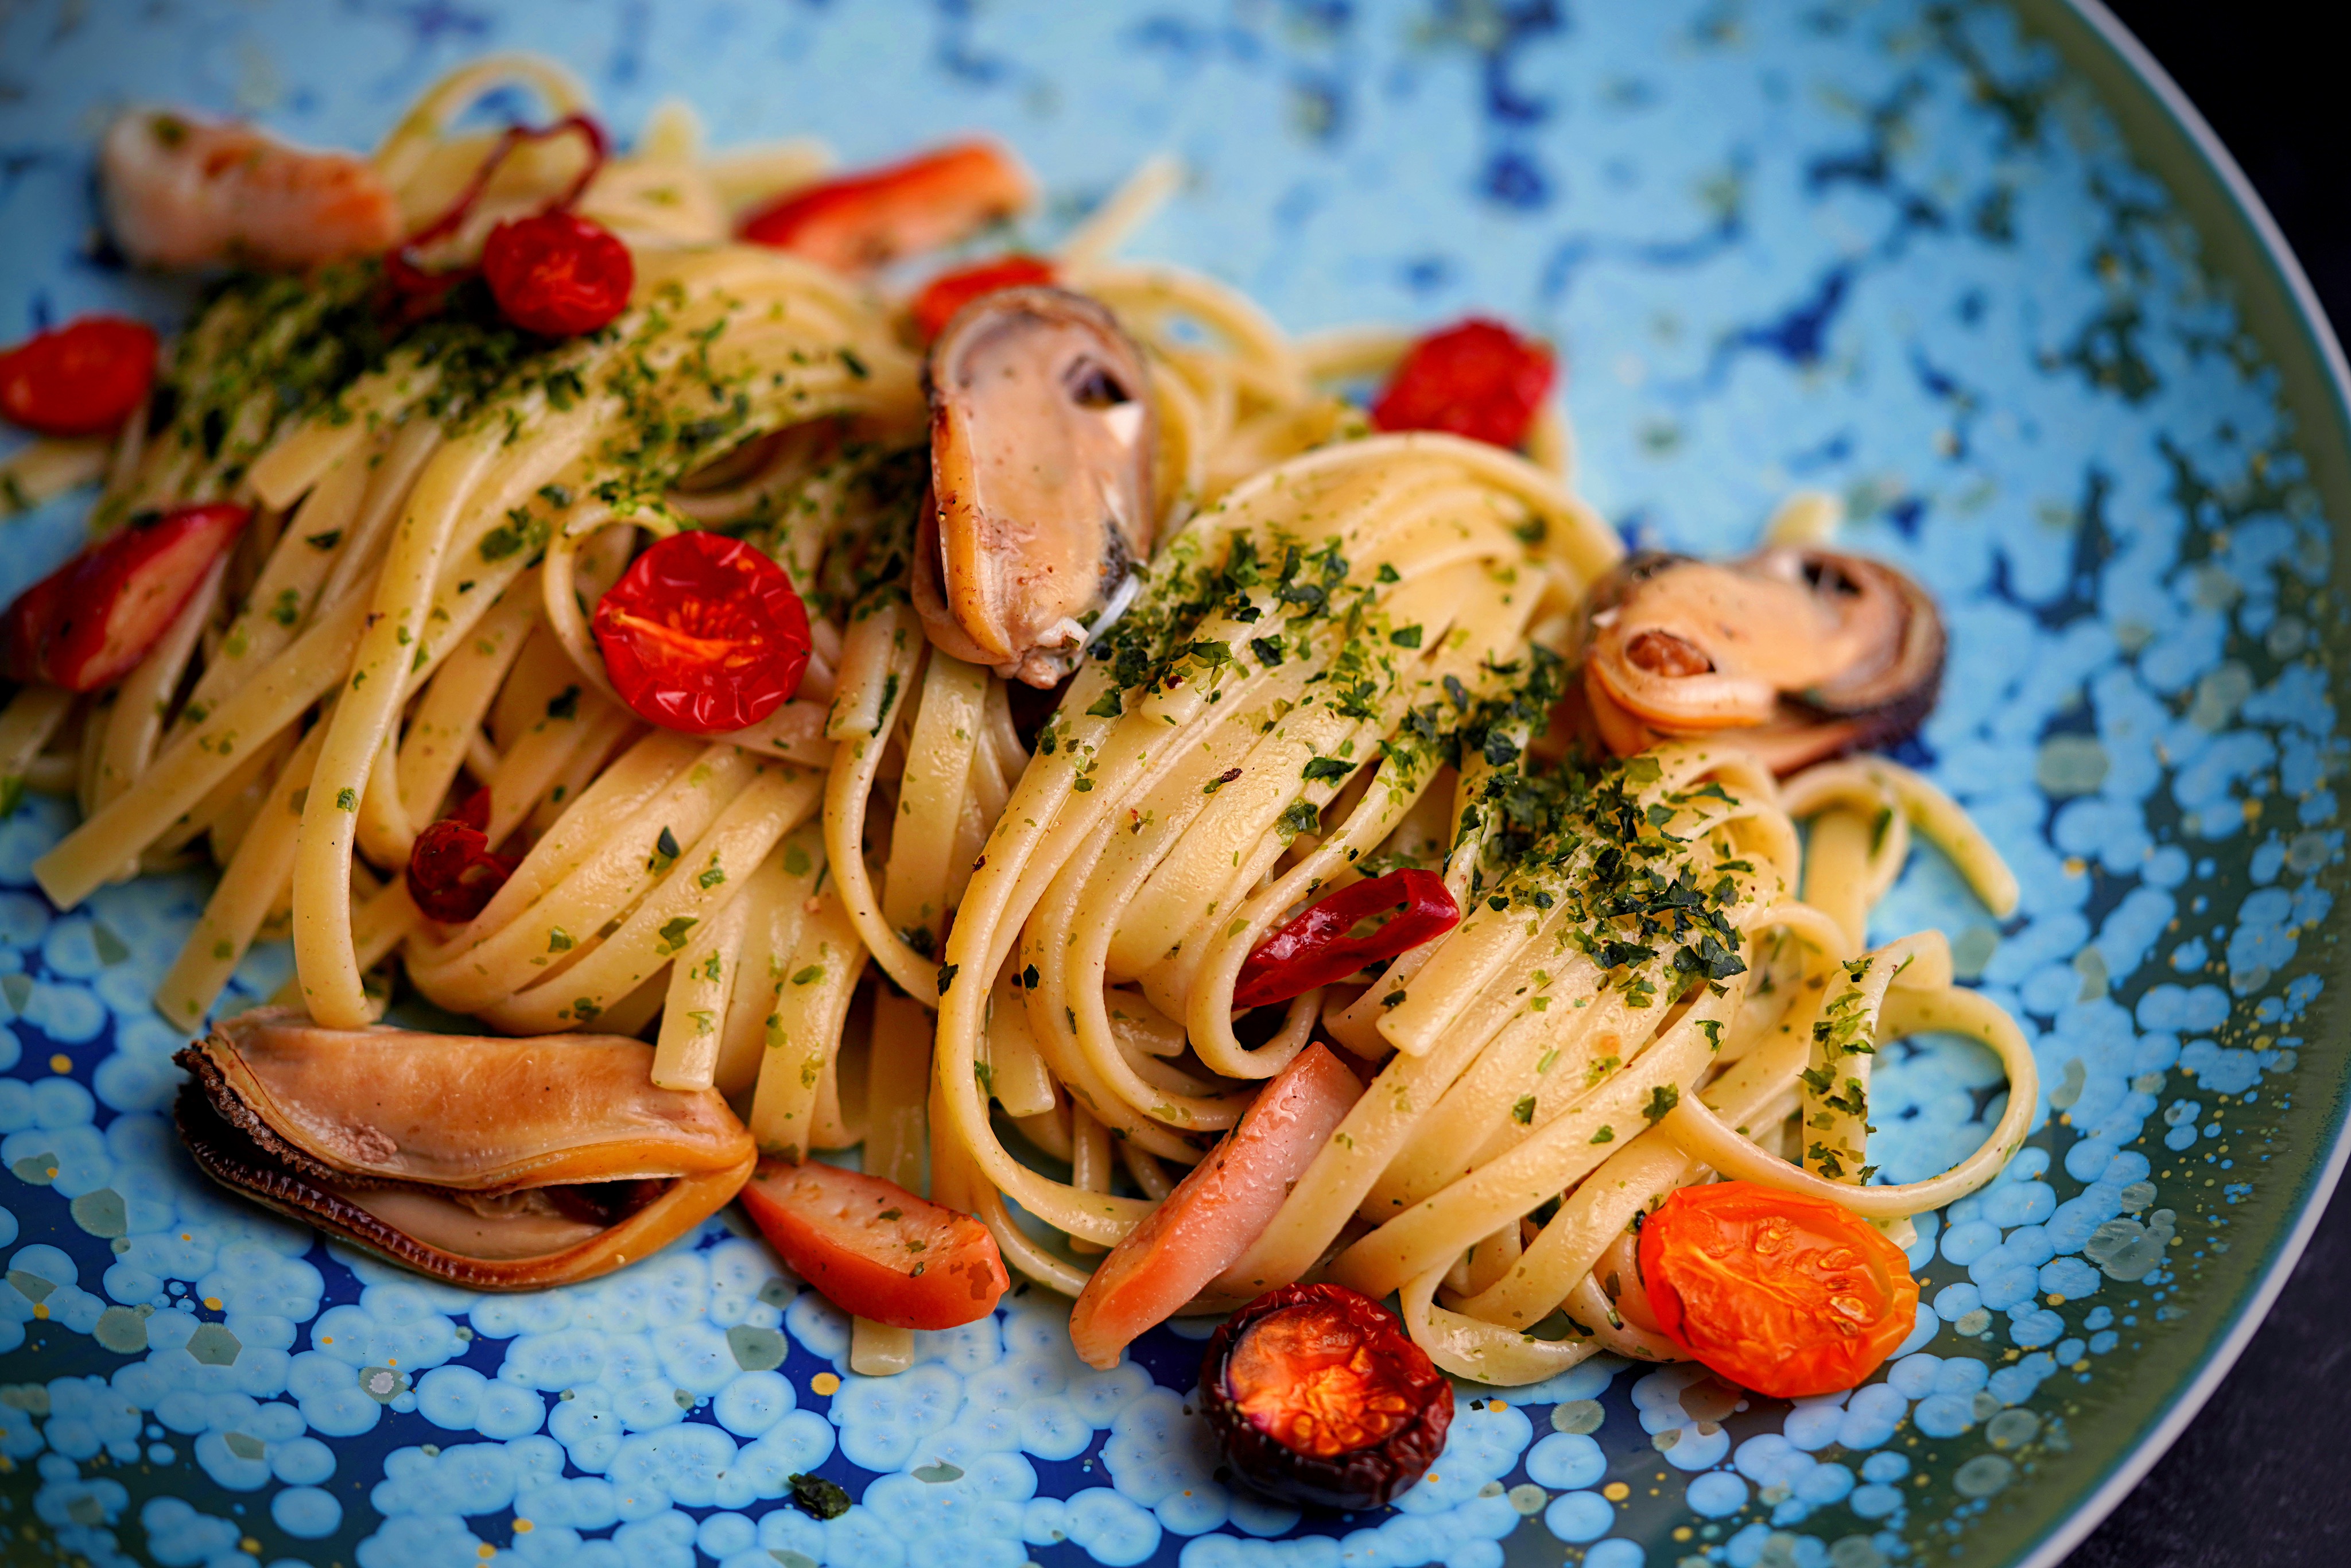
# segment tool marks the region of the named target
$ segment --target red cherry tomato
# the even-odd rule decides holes
[[[635,712],[655,725],[693,734],[724,734],[758,724],[797,691],[806,668],[811,641],[806,610],[783,567],[748,544],[714,533],[689,530],[660,540],[640,554],[597,607],[592,626],[614,688]]]
[[[1519,447],[1554,382],[1557,364],[1548,345],[1519,337],[1499,322],[1473,318],[1420,339],[1411,349],[1371,408],[1371,421],[1380,431],[1445,431],[1505,448]]]
[[[925,1331],[951,1328],[987,1316],[1010,1283],[995,1239],[977,1218],[924,1199],[884,1179],[811,1161],[801,1165],[763,1160],[740,1196],[750,1217],[787,1264],[840,1309],[873,1322]]]
[[[1773,1397],[1798,1398],[1855,1387],[1914,1330],[1919,1292],[1904,1253],[1876,1228],[1832,1201],[1735,1180],[1678,1188],[1644,1223],[1638,1250],[1641,1277],[1657,1330],[1722,1377]]]
[[[46,330],[0,355],[0,414],[23,428],[51,436],[90,435],[112,430],[143,404],[152,383],[157,354],[157,336],[147,325],[120,316],[85,316],[61,328]]]
[[[1058,272],[1050,261],[1026,255],[1015,255],[946,273],[933,279],[915,298],[910,311],[925,341],[935,338],[956,313],[974,300],[1005,288],[1053,283]]]
[[[467,798],[454,816],[431,822],[416,838],[406,870],[406,882],[413,899],[428,917],[443,923],[461,924],[476,918],[516,869],[512,862],[491,853],[486,831],[490,819],[491,795],[486,786]]]
[[[625,245],[600,225],[560,209],[499,224],[484,243],[482,272],[502,313],[517,327],[552,339],[590,332],[611,322],[625,309],[634,279],[632,260]]]
[[[233,543],[250,517],[249,507],[225,502],[182,507],[137,523],[78,553],[56,571],[26,590],[8,610],[0,632],[8,676],[22,682],[43,682],[79,693],[94,690],[120,679],[141,662],[197,591],[211,567]]]
[[[1264,938],[1243,961],[1234,991],[1234,1005],[1246,1008],[1286,1001],[1317,987],[1342,979],[1372,963],[1394,957],[1451,929],[1460,919],[1458,906],[1437,872],[1406,868],[1348,886],[1313,904]],[[1358,923],[1392,909],[1398,913],[1361,938],[1349,936]]]
[[[894,165],[792,192],[748,218],[740,228],[743,239],[799,255],[837,271],[854,272],[879,267],[903,256],[946,246],[1028,206],[1033,193],[1029,174],[1009,155],[991,143],[976,141],[950,146]]]

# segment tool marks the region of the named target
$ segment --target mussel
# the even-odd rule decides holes
[[[1913,733],[1936,703],[1946,652],[1945,631],[1930,595],[1910,577],[1878,561],[1816,548],[1772,547],[1743,559],[1717,563],[1656,551],[1635,554],[1594,585],[1586,601],[1579,646],[1583,665],[1581,697],[1600,740],[1616,755],[1630,755],[1666,738],[1708,735],[1739,746],[1782,775],[1828,756],[1889,742]]]
[[[428,1034],[391,1028],[326,1030],[298,1011],[262,1009],[227,1020],[176,1057],[191,1075],[175,1107],[180,1134],[197,1165],[214,1179],[281,1212],[423,1273],[474,1290],[538,1289],[590,1279],[646,1256],[698,1224],[736,1195],[756,1165],[754,1140],[716,1092],[659,1090],[651,1082],[652,1046],[629,1038],[578,1035],[515,1039]]]
[[[946,653],[1041,688],[1054,685],[1073,669],[1089,637],[1122,608],[1135,588],[1134,567],[1149,556],[1155,529],[1152,481],[1155,424],[1143,354],[1100,303],[1058,287],[1029,287],[997,291],[969,304],[940,332],[929,361],[933,491],[917,541],[913,595],[932,642]]]

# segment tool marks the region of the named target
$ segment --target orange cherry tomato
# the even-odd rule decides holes
[[[910,310],[924,340],[934,340],[962,308],[974,300],[1008,287],[1051,284],[1058,275],[1053,265],[1043,258],[1018,254],[948,272],[933,278],[914,300]]]
[[[974,141],[948,146],[900,163],[793,192],[747,218],[740,232],[747,241],[792,252],[842,273],[882,267],[900,256],[948,246],[1027,207],[1034,193],[1029,173],[1004,151],[987,141]]]
[[[1386,432],[1426,430],[1450,433],[1506,448],[1520,446],[1557,376],[1552,350],[1540,341],[1520,338],[1498,321],[1471,319],[1421,338],[1408,352],[1370,410],[1372,424]]]
[[[977,1218],[928,1201],[883,1178],[812,1161],[798,1165],[770,1158],[762,1162],[739,1197],[751,1218],[786,1262],[838,1308],[877,1322],[926,1331],[951,1328],[988,1315],[1010,1283],[995,1239]]]
[[[142,323],[117,316],[93,315],[40,333],[0,355],[0,413],[24,429],[58,437],[102,434],[120,424],[146,400],[157,356],[157,334]]]
[[[1678,1188],[1643,1226],[1638,1251],[1641,1275],[1658,1331],[1720,1376],[1772,1397],[1793,1398],[1851,1389],[1882,1364],[1914,1329],[1919,1292],[1904,1253],[1876,1228],[1834,1202],[1735,1180]]]

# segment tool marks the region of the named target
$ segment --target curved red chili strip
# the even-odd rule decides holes
[[[1450,930],[1460,919],[1459,908],[1438,873],[1425,869],[1405,869],[1352,884],[1316,903],[1263,939],[1243,962],[1234,993],[1235,1006],[1249,1008],[1286,1001],[1318,987],[1343,979],[1369,965],[1395,956]],[[1399,912],[1361,938],[1349,936],[1357,924],[1391,908]]]
[[[406,870],[406,882],[412,896],[427,917],[447,924],[460,924],[475,919],[513,873],[516,863],[490,852],[486,831],[490,819],[491,793],[486,786],[466,799],[453,816],[431,822],[416,838]]]
[[[576,131],[584,139],[590,154],[588,164],[562,196],[541,209],[542,213],[568,210],[582,194],[609,157],[609,139],[600,123],[588,114],[574,113],[543,127],[508,126],[455,202],[436,219],[413,234],[385,257],[385,279],[391,289],[411,307],[429,310],[446,291],[479,270],[475,266],[432,272],[419,266],[412,257],[424,247],[458,231],[505,161],[519,146]]]

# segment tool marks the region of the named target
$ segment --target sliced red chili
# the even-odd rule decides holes
[[[42,682],[77,692],[92,691],[119,680],[141,662],[201,586],[206,574],[240,533],[251,515],[248,507],[227,503],[208,503],[147,516],[104,540],[92,544],[19,596],[0,623],[0,641],[10,678]]]
[[[724,734],[760,722],[797,692],[808,662],[810,642],[807,612],[784,568],[749,544],[711,532],[688,531],[659,540],[641,554],[598,604],[592,626],[614,688],[635,712],[655,725],[693,734]]]
[[[1383,1506],[1420,1479],[1442,1452],[1453,1411],[1453,1387],[1389,1310],[1354,1291],[1332,1284],[1293,1284],[1271,1291],[1235,1313],[1211,1336],[1199,1382],[1205,1411],[1238,1479],[1280,1500],[1353,1511]]]
[[[459,231],[507,158],[524,144],[568,134],[580,134],[589,152],[589,162],[564,193],[542,211],[566,210],[578,200],[609,157],[609,141],[600,123],[586,114],[575,113],[540,128],[508,126],[456,199],[436,219],[409,235],[385,260],[385,280],[395,295],[403,298],[403,309],[412,316],[434,309],[449,288],[477,272],[472,266],[429,271],[416,259],[424,248]]]
[[[924,340],[935,339],[961,309],[974,300],[1006,288],[1053,283],[1058,271],[1048,260],[1027,255],[1016,255],[945,273],[931,280],[914,299],[910,311]]]
[[[974,141],[946,147],[900,163],[793,192],[750,216],[740,228],[743,239],[789,251],[840,272],[874,269],[904,256],[948,246],[1025,208],[1033,194],[1029,176],[1009,155],[990,142]]]
[[[514,863],[491,852],[486,831],[490,820],[491,795],[486,786],[471,794],[453,816],[431,822],[416,838],[405,873],[411,896],[428,917],[443,923],[460,924],[475,919],[516,870]]]
[[[601,225],[561,209],[499,224],[485,241],[482,271],[503,315],[519,328],[551,339],[590,332],[611,322],[625,309],[633,282],[633,261],[625,245]]]
[[[1233,1002],[1243,1009],[1286,1001],[1318,987],[1343,979],[1371,964],[1394,957],[1451,929],[1460,919],[1458,904],[1437,872],[1406,868],[1349,885],[1313,904],[1264,938],[1242,963],[1234,993]],[[1360,938],[1350,935],[1358,924],[1391,909],[1396,914]]]
[[[144,402],[152,383],[157,354],[157,334],[143,323],[117,316],[93,314],[40,333],[0,355],[0,414],[23,428],[53,437],[99,434],[117,427]]]
[[[1472,319],[1422,338],[1413,346],[1371,408],[1372,423],[1384,432],[1422,430],[1451,433],[1505,448],[1519,447],[1555,381],[1557,361],[1547,344],[1516,336],[1507,326],[1489,319]]]

